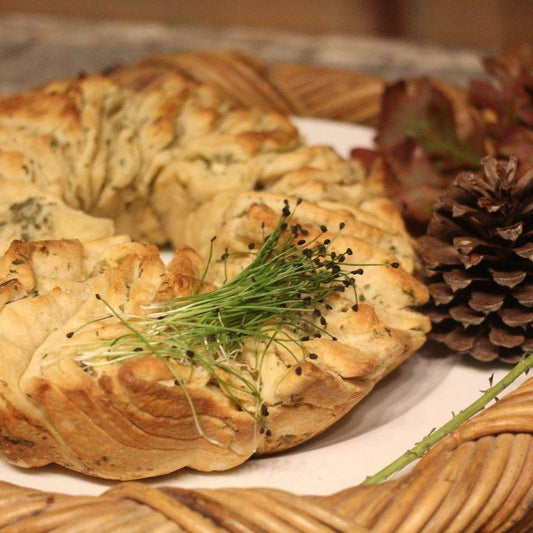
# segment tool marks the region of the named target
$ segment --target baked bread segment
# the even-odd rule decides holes
[[[427,300],[427,289],[413,277],[417,255],[397,210],[385,196],[378,168],[368,174],[362,166],[345,161],[328,146],[307,147],[294,126],[280,114],[237,108],[210,89],[171,71],[127,84],[99,76],[54,82],[41,88],[0,100],[0,253],[6,251],[0,259],[0,443],[9,462],[26,467],[57,463],[89,475],[115,479],[133,479],[163,474],[185,467],[208,471],[232,468],[256,453],[271,453],[291,448],[325,430],[363,398],[379,380],[423,345],[429,322],[416,308]],[[216,290],[247,268],[266,235],[274,231],[284,210],[291,211],[289,232],[298,227],[308,242],[325,243],[337,256],[351,251],[342,271],[356,270],[358,303],[354,305],[354,292],[329,295],[308,323],[327,328],[327,335],[299,339],[292,348],[255,335],[243,335],[236,353],[223,366],[201,365],[178,346],[166,346],[164,353],[139,347],[112,360],[105,348],[117,345],[131,331],[125,322],[145,319],[152,304]],[[156,244],[171,243],[177,250],[170,264],[163,265]],[[293,334],[286,325],[276,330],[276,340]],[[251,395],[244,384],[255,384],[260,395]]]
[[[216,446],[199,434],[189,405],[181,388],[174,385],[173,375],[161,361],[148,357],[127,363],[102,367],[102,371],[93,371],[71,357],[77,345],[92,341],[99,335],[111,337],[124,333],[117,321],[109,320],[73,333],[76,329],[107,314],[106,308],[95,294],[128,313],[141,312],[140,306],[155,298],[171,276],[174,295],[191,292],[191,284],[182,280],[196,279],[197,273],[178,253],[180,273],[166,271],[155,247],[111,239],[85,247],[77,241],[54,241],[31,243],[14,243],[4,258],[4,263],[17,256],[22,287],[14,299],[9,296],[0,313],[0,339],[2,346],[2,405],[0,411],[3,450],[8,460],[20,466],[37,466],[53,462],[92,475],[110,478],[127,479],[150,476],[172,471],[188,465],[203,470],[228,468],[241,463],[253,453],[253,419],[237,410],[219,390],[208,385],[208,377],[199,370],[191,377],[187,386],[203,431],[217,440]],[[2,293],[8,290],[19,273],[2,273]],[[185,377],[188,370],[176,368]]]
[[[112,236],[114,232],[114,225],[111,219],[90,216],[81,210],[70,207],[58,197],[47,193],[42,189],[33,184],[0,178],[0,253],[5,252],[11,242],[18,239],[26,241],[63,238],[67,239],[76,238],[88,241]]]
[[[293,124],[280,115],[238,109],[219,97],[213,89],[190,82],[178,74],[168,74],[157,83],[138,91],[127,89],[102,76],[94,75],[83,79],[56,81],[38,89],[0,99],[0,192],[24,184],[35,187],[26,197],[51,195],[68,206],[93,216],[114,219],[117,232],[128,234],[137,239],[162,244],[169,241],[151,200],[151,191],[156,180],[171,181],[170,192],[185,212],[220,193],[255,187],[252,177],[238,171],[221,179],[216,169],[235,163],[241,170],[255,155],[291,150],[301,143]],[[34,239],[58,236],[35,230],[29,237]],[[108,221],[101,222],[109,230],[91,238],[112,235]],[[16,239],[26,235],[12,226]],[[10,242],[5,238],[3,248]]]
[[[266,350],[262,367],[257,367],[257,345],[253,339],[244,340],[240,370],[255,380],[261,371],[261,399],[268,413],[266,433],[253,417],[226,395],[217,380],[201,366],[182,365],[178,359],[156,357],[149,354],[96,366],[87,366],[79,354],[99,340],[120,338],[127,331],[121,321],[108,312],[111,307],[125,316],[144,314],[147,303],[193,294],[201,280],[204,262],[190,247],[178,250],[168,267],[162,263],[157,248],[118,237],[83,244],[77,241],[14,242],[0,261],[0,376],[0,420],[2,449],[8,461],[27,468],[54,462],[90,475],[115,479],[134,479],[167,473],[187,466],[205,471],[233,468],[255,453],[266,453],[290,448],[318,434],[339,418],[369,392],[377,380],[419,346],[423,336],[416,337],[409,328],[393,327],[370,306],[362,304],[357,312],[349,308],[349,299],[339,294],[327,301],[329,311],[324,310],[331,334],[339,340],[314,339],[289,353],[275,343]],[[245,239],[235,242],[232,249],[239,249],[260,217],[251,209],[231,226]],[[220,282],[220,267],[216,262],[201,290],[212,291]],[[274,214],[265,205],[261,223],[270,224]],[[220,239],[225,242],[231,237],[221,230]]]

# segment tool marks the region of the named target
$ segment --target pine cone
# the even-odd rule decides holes
[[[533,171],[518,177],[516,159],[503,160],[487,157],[483,161],[483,172],[478,174],[469,172],[461,173],[437,203],[426,235],[420,239],[421,251],[431,297],[429,313],[434,326],[432,336],[458,352],[469,353],[478,360],[487,361],[498,359],[508,362],[516,362],[526,350],[533,350]]]

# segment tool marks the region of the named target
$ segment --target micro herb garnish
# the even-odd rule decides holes
[[[261,370],[266,351],[275,344],[283,348],[298,362],[307,356],[303,343],[309,339],[323,336],[336,340],[327,330],[327,320],[321,313],[330,306],[324,304],[327,298],[338,292],[353,291],[355,312],[358,304],[355,276],[362,273],[361,266],[388,266],[396,268],[398,264],[358,265],[347,262],[347,257],[353,254],[352,250],[337,254],[330,250],[331,240],[322,238],[322,233],[310,240],[308,231],[293,222],[289,202],[285,201],[282,214],[274,230],[263,238],[261,245],[249,246],[244,254],[254,258],[239,274],[211,292],[201,294],[200,290],[212,262],[213,238],[206,269],[194,294],[151,304],[146,307],[147,314],[142,316],[121,315],[101,295],[95,295],[110,310],[108,315],[91,323],[115,317],[125,328],[124,334],[112,340],[99,339],[91,344],[79,344],[72,358],[87,367],[94,367],[151,355],[163,360],[187,395],[199,433],[203,435],[186,388],[186,380],[178,378],[169,362],[174,361],[189,368],[202,367],[237,406],[255,418],[265,432],[265,410],[261,395],[262,381]],[[255,349],[255,364],[244,356],[244,342],[248,348],[251,340]],[[226,251],[221,258],[225,268],[227,259],[232,255]]]

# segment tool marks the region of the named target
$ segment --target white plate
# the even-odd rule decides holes
[[[493,373],[496,381],[506,373],[506,367],[481,365],[465,358],[436,353],[436,349],[425,348],[380,383],[370,395],[342,420],[316,439],[294,450],[275,456],[253,459],[233,470],[220,473],[200,473],[188,470],[178,472],[146,481],[155,485],[174,485],[184,487],[260,486],[280,488],[300,493],[315,494],[328,494],[358,483],[387,464],[428,433],[433,427],[441,425],[449,419],[452,411],[458,412],[479,396],[479,390],[487,388],[489,376]],[[31,487],[74,494],[98,494],[114,483],[86,477],[57,466],[28,470],[19,469],[0,460],[0,480]],[[372,146],[373,131],[367,128],[320,120],[295,119],[310,144],[331,144],[343,155],[347,156],[352,146]]]

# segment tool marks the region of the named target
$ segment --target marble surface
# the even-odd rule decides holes
[[[118,21],[93,21],[59,18],[13,13],[0,16],[0,94],[29,87],[53,78],[73,76],[80,72],[89,72],[105,68],[118,63],[127,63],[148,55],[197,49],[234,48],[245,49],[268,61],[285,61],[325,65],[376,74],[388,79],[423,74],[465,85],[467,80],[482,73],[479,51],[445,48],[351,35],[311,35],[238,27],[226,29],[184,26],[173,26],[157,23],[137,23]]]

